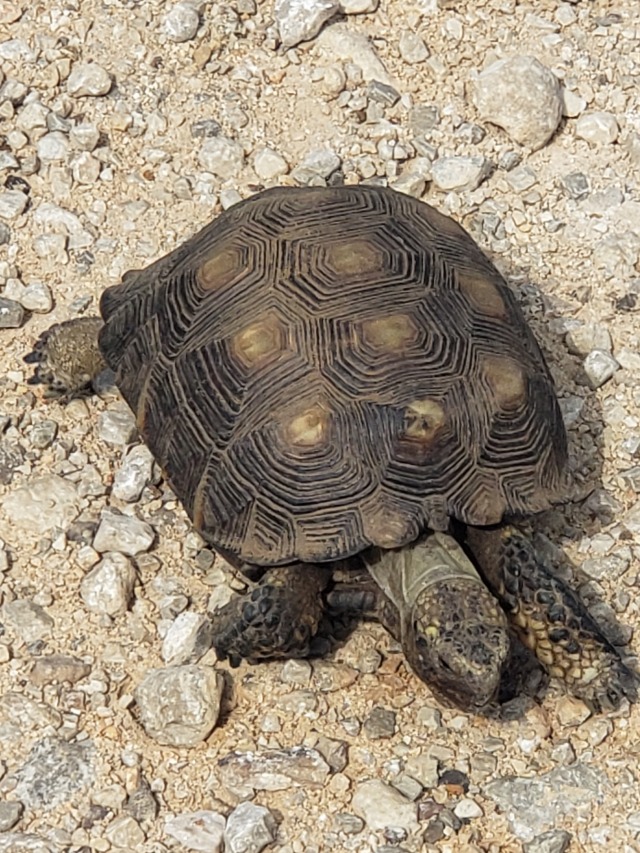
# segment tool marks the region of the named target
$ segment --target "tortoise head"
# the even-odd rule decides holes
[[[487,709],[496,699],[503,671],[510,654],[510,643],[505,615],[488,590],[477,582],[459,578],[442,581],[424,590],[416,600],[403,635],[405,653],[415,673],[448,703],[467,711],[480,712]]]

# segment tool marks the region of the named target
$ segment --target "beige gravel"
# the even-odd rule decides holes
[[[57,850],[117,850],[111,824],[143,774],[155,793],[161,809],[129,849],[154,852],[180,848],[163,833],[165,817],[204,808],[228,813],[237,801],[218,781],[217,759],[233,750],[315,745],[321,735],[348,743],[348,764],[321,788],[258,793],[255,801],[271,809],[280,827],[273,849],[293,853],[331,850],[375,851],[386,843],[383,830],[336,835],[335,814],[353,811],[354,791],[367,778],[394,779],[407,758],[422,753],[470,777],[468,794],[483,811],[430,847],[415,834],[400,845],[407,850],[520,852],[524,840],[482,790],[487,781],[507,774],[535,778],[575,757],[610,780],[586,811],[558,817],[556,827],[571,832],[569,851],[640,850],[637,814],[640,706],[595,719],[553,687],[515,702],[524,714],[514,721],[476,719],[440,706],[407,669],[395,645],[379,626],[363,625],[329,661],[316,663],[309,686],[286,683],[280,663],[227,671],[221,722],[206,742],[191,750],[161,747],[143,733],[131,695],[148,670],[161,665],[158,611],[149,594],[154,577],[176,578],[195,611],[204,612],[212,590],[194,564],[187,517],[161,486],[151,486],[132,511],[108,493],[123,454],[97,437],[98,414],[118,402],[111,398],[34,405],[22,357],[43,329],[70,316],[73,300],[90,296],[92,313],[103,288],[168,251],[216,214],[232,189],[245,198],[263,184],[252,168],[253,154],[268,146],[293,169],[313,148],[330,148],[340,157],[346,182],[386,174],[391,181],[411,164],[410,104],[436,104],[441,118],[429,141],[441,155],[482,155],[497,163],[506,152],[521,150],[501,130],[482,123],[469,97],[474,75],[497,57],[532,54],[564,81],[581,110],[613,113],[620,129],[616,141],[593,145],[576,134],[576,117],[564,119],[556,136],[535,154],[522,149],[522,163],[536,174],[531,188],[514,190],[509,173],[499,169],[475,190],[440,194],[428,185],[423,197],[464,223],[515,285],[551,361],[562,399],[584,404],[570,432],[576,502],[539,519],[537,530],[565,552],[572,566],[610,556],[627,557],[630,565],[618,580],[606,574],[598,581],[566,566],[589,601],[607,603],[629,636],[640,620],[637,590],[640,544],[639,495],[624,472],[640,464],[628,440],[640,436],[640,314],[617,305],[637,283],[640,246],[639,108],[640,30],[634,1],[565,3],[500,0],[453,4],[382,2],[377,11],[328,25],[320,37],[283,54],[277,50],[270,2],[198,3],[201,25],[194,39],[179,44],[168,40],[162,24],[171,2],[0,1],[0,70],[28,86],[27,100],[13,109],[0,105],[1,150],[13,153],[23,166],[0,172],[3,184],[14,173],[30,183],[30,207],[8,223],[12,238],[0,248],[1,277],[48,284],[54,299],[53,311],[29,316],[20,329],[0,329],[0,414],[11,418],[5,436],[29,450],[11,483],[0,487],[0,498],[54,470],[84,485],[82,518],[96,519],[108,504],[136,514],[158,530],[157,545],[137,561],[138,579],[131,609],[114,617],[92,613],[83,605],[79,587],[87,570],[79,543],[57,536],[2,527],[10,565],[0,577],[0,605],[23,597],[43,606],[56,625],[43,650],[75,655],[91,665],[91,675],[76,685],[40,685],[29,675],[37,650],[20,639],[10,625],[0,639],[0,695],[16,692],[30,713],[0,710],[0,798],[12,799],[11,773],[23,764],[33,744],[61,724],[95,743],[97,758],[94,786],[52,810],[27,809],[13,832],[39,834]],[[337,25],[366,36],[402,98],[380,116],[396,130],[366,119],[366,82],[358,82],[357,58],[336,60],[329,32]],[[88,160],[71,138],[64,160],[34,162],[35,147],[47,128],[21,129],[20,116],[30,98],[70,121],[93,123],[101,135]],[[581,357],[568,352],[563,336],[574,321],[607,329],[620,370],[596,392],[585,383]],[[214,118],[247,156],[230,181],[203,173],[191,124]],[[90,61],[102,66],[114,81],[108,96],[70,96],[66,81],[74,68]],[[375,705],[396,711],[395,735],[373,741],[347,721],[364,721]],[[429,49],[429,58],[414,65],[402,61],[397,44],[405,31],[418,31]],[[58,422],[58,438],[42,451],[30,446],[30,429],[45,417]],[[577,171],[589,177],[590,196],[575,202],[562,190],[562,177]],[[441,785],[420,795],[455,810],[462,792]],[[380,157],[379,139],[394,135],[409,155],[406,161]],[[65,236],[51,257],[40,257],[36,238],[46,233]],[[482,125],[487,135],[476,145],[456,130],[464,121]],[[309,689],[308,709],[296,711],[293,690]],[[56,209],[46,217],[46,204],[56,205],[78,217],[65,225]],[[486,225],[488,215],[499,215],[505,232],[493,234]],[[367,674],[372,648],[381,652],[381,666]],[[354,93],[351,107],[339,99],[342,85]],[[284,173],[272,182],[295,182]],[[639,651],[634,631],[629,651]]]

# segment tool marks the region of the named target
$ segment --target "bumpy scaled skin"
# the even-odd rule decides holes
[[[583,700],[596,712],[618,708],[623,697],[635,701],[640,679],[622,661],[618,652],[606,638],[577,595],[547,568],[536,553],[530,540],[513,526],[508,525],[494,530],[467,528],[466,541],[486,581],[505,609],[524,644],[533,651],[549,673],[565,682],[569,691]]]
[[[399,550],[376,550],[346,563],[349,581],[335,585],[326,597],[331,612],[354,611],[380,620],[401,643],[407,659],[415,673],[449,704],[478,713],[493,704],[510,651],[507,618],[454,538],[435,533]],[[323,609],[321,594],[331,578],[331,569],[298,564],[268,571],[252,593],[235,599],[215,614],[213,643],[219,657],[228,657],[233,665],[243,657],[251,661],[307,656],[310,640],[318,627]]]
[[[107,366],[98,347],[98,334],[103,324],[101,319],[96,317],[88,317],[70,320],[53,326],[42,334],[34,346],[34,350],[24,358],[25,362],[36,365],[34,375],[28,380],[28,384],[43,384],[47,386],[44,393],[44,398],[59,398],[66,400],[92,392],[92,383]]]
[[[219,659],[229,659],[232,666],[237,666],[243,658],[253,663],[269,659],[284,659],[308,656],[311,640],[317,632],[324,610],[321,594],[330,580],[330,570],[319,566],[296,564],[268,570],[251,592],[243,596],[237,596],[215,613],[213,645]]]

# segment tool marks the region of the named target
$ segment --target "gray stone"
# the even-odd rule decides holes
[[[570,833],[564,830],[552,830],[535,837],[528,843],[524,845],[524,853],[565,853],[571,842],[572,837]]]
[[[592,814],[593,803],[602,801],[604,789],[608,786],[608,780],[601,768],[597,770],[581,763],[576,763],[570,766],[553,769],[547,773],[529,778],[509,776],[499,778],[484,786],[483,794],[495,802],[505,814],[512,830],[522,841],[529,842],[541,833],[553,828],[558,819],[564,816],[588,818]]]
[[[85,63],[74,66],[67,80],[66,88],[68,94],[74,97],[92,96],[95,97],[107,95],[112,88],[112,77],[104,68],[96,63]]]
[[[60,846],[50,842],[43,837],[32,833],[18,833],[10,832],[5,834],[0,835],[0,853],[59,853]]]
[[[348,835],[354,835],[359,833],[364,829],[365,825],[364,821],[358,816],[348,813],[337,813],[333,818],[335,829]]]
[[[105,511],[102,517],[94,538],[93,547],[100,553],[115,551],[131,556],[135,556],[140,553],[148,551],[152,546],[155,536],[152,528],[146,523],[132,517]]]
[[[372,80],[367,87],[367,94],[370,99],[376,102],[384,104],[386,106],[394,106],[400,99],[400,94],[396,88],[380,81],[376,80]]]
[[[54,619],[40,606],[27,599],[18,598],[5,603],[3,610],[3,616],[6,623],[25,643],[29,644],[51,635],[54,625]]]
[[[406,799],[399,791],[379,780],[369,780],[357,785],[352,804],[355,813],[363,819],[370,830],[383,830],[390,827],[398,827],[410,832],[417,830],[418,826],[416,804]]]
[[[46,419],[34,424],[29,434],[29,440],[32,446],[38,449],[43,449],[50,446],[53,442],[57,434],[58,425],[54,420]]]
[[[477,802],[469,798],[465,797],[458,801],[458,802],[453,809],[455,816],[462,820],[476,819],[483,816],[484,812]]]
[[[129,450],[115,476],[112,491],[113,496],[120,500],[127,502],[136,502],[140,497],[143,490],[152,480],[154,460],[151,453],[145,445],[136,445]]]
[[[507,182],[513,190],[520,193],[529,189],[537,183],[537,178],[535,172],[527,166],[523,165],[512,169],[506,178]]]
[[[41,128],[47,128],[47,118],[50,112],[49,108],[39,101],[33,101],[21,107],[15,121],[15,126],[29,135],[31,135],[32,131]]]
[[[619,368],[619,364],[611,354],[601,349],[595,349],[584,359],[583,366],[584,370],[589,386],[592,390],[596,390],[607,382],[616,372]]]
[[[86,152],[91,152],[97,147],[100,137],[100,132],[97,126],[93,122],[87,121],[80,121],[70,129],[70,139],[76,148]]]
[[[188,3],[181,2],[174,5],[165,16],[164,21],[164,29],[166,34],[171,41],[178,43],[189,41],[196,36],[200,23],[198,13],[194,7]]]
[[[8,220],[12,220],[16,218],[24,212],[27,206],[29,200],[28,195],[18,190],[7,190],[0,193],[0,219]]]
[[[218,136],[222,130],[220,123],[213,119],[201,119],[191,124],[190,128],[192,137],[195,138],[210,138]]]
[[[21,303],[25,309],[37,313],[47,313],[51,311],[53,307],[53,300],[51,292],[48,286],[44,282],[36,281],[27,285],[22,296]]]
[[[18,328],[22,325],[24,318],[24,307],[18,302],[4,297],[0,297],[0,328]]]
[[[347,24],[338,22],[324,29],[317,38],[317,43],[326,54],[335,61],[353,63],[361,70],[364,81],[377,80],[392,86],[396,86],[394,79],[388,74],[384,65],[377,54],[371,42],[364,33],[356,31]]]
[[[223,840],[226,821],[224,816],[214,811],[205,810],[195,812],[180,814],[172,818],[166,818],[164,828],[166,834],[177,840],[182,845],[189,850],[200,851],[204,853],[222,853]]]
[[[391,781],[392,786],[406,798],[412,801],[417,800],[420,796],[423,789],[421,784],[412,777],[405,774],[402,774]]]
[[[47,737],[35,744],[30,753],[27,762],[16,772],[17,784],[13,792],[27,808],[51,809],[69,801],[76,792],[87,787],[95,780],[95,770],[93,765],[94,753],[93,745],[87,741],[71,743],[56,737]]]
[[[564,117],[574,118],[580,115],[586,108],[587,104],[586,100],[574,92],[563,87],[561,91],[562,99],[562,112]]]
[[[363,728],[366,735],[371,739],[383,739],[393,737],[396,729],[396,713],[382,707],[374,707],[364,722]]]
[[[140,720],[148,735],[161,744],[179,747],[193,747],[205,740],[214,728],[218,719],[223,686],[222,676],[209,667],[194,664],[182,666],[171,666],[150,671],[134,692],[140,715]]]
[[[277,828],[276,821],[268,809],[264,807],[251,802],[245,802],[238,805],[229,816],[224,834],[225,850],[229,853],[259,853],[268,845],[275,841]]]
[[[99,178],[101,170],[101,165],[98,159],[88,152],[83,151],[73,158],[71,165],[73,180],[80,184],[87,185],[95,183]]]
[[[562,186],[567,196],[575,200],[579,200],[588,196],[590,191],[590,186],[588,178],[584,173],[578,172],[573,172],[562,177]]]
[[[409,115],[409,127],[413,134],[418,135],[425,135],[430,133],[438,124],[440,120],[440,115],[437,106],[429,104],[416,104],[411,109]]]
[[[0,441],[0,484],[5,485],[11,483],[16,473],[25,461],[25,449],[19,443],[8,441]]]
[[[169,664],[178,665],[197,662],[211,647],[212,627],[210,620],[200,614],[188,611],[179,614],[172,623],[164,638],[161,652],[163,660]]]
[[[612,341],[611,336],[607,328],[597,323],[584,323],[568,331],[565,337],[565,342],[568,349],[572,354],[585,358],[592,350],[596,349],[611,353],[612,347]]]
[[[253,162],[253,167],[258,177],[262,180],[272,180],[287,173],[289,169],[287,161],[278,153],[270,148],[266,147],[257,150],[254,155]]]
[[[63,133],[59,131],[54,131],[43,136],[39,139],[36,148],[38,156],[43,163],[59,161],[64,161],[68,155],[69,145],[68,137]]]
[[[300,164],[292,170],[291,177],[300,184],[305,185],[310,185],[314,183],[314,179],[320,178],[323,182],[341,167],[341,159],[332,149],[315,149],[308,153]]]
[[[75,684],[90,673],[91,667],[78,658],[68,655],[54,654],[37,658],[29,675],[30,681],[39,686],[56,683],[60,684],[64,683]]]
[[[276,0],[275,7],[275,17],[283,47],[287,49],[301,42],[314,38],[319,32],[326,21],[340,10],[339,0]]]
[[[284,683],[295,684],[303,686],[307,686],[310,682],[312,675],[312,669],[311,664],[305,660],[290,659],[284,663],[281,673],[281,679]]]
[[[423,39],[416,33],[410,30],[405,30],[401,33],[398,45],[401,58],[409,64],[417,64],[425,61],[429,55],[429,51]]]
[[[122,553],[108,553],[84,578],[80,587],[80,595],[88,609],[97,613],[104,613],[110,616],[114,616],[126,612],[129,606],[133,594],[133,590],[137,576],[135,569],[129,560]]]
[[[431,177],[436,188],[447,192],[453,190],[475,190],[491,172],[491,163],[484,157],[473,157],[453,156],[451,157],[441,157],[432,164],[431,171]]]
[[[106,838],[111,844],[114,849],[121,850],[139,850],[145,839],[145,834],[135,819],[129,815],[121,815],[110,822],[106,828],[104,833]]]
[[[426,789],[430,789],[437,786],[439,777],[438,770],[438,763],[435,757],[422,753],[408,758],[405,764],[405,773],[415,779]]]
[[[344,14],[349,15],[369,14],[376,11],[379,4],[379,0],[339,0],[340,9]]]
[[[483,119],[503,128],[512,139],[535,150],[541,148],[551,137],[558,127],[562,114],[562,98],[559,82],[553,73],[535,58],[530,56],[514,56],[494,63],[478,75],[474,92],[475,105]]]
[[[348,760],[348,751],[347,744],[343,741],[320,735],[315,745],[315,747],[321,754],[327,762],[334,773],[341,772],[347,766]]]
[[[303,787],[318,788],[324,785],[330,773],[330,767],[317,750],[302,746],[255,752],[232,752],[218,761],[218,774],[222,783],[232,791],[242,796],[254,789],[271,791],[282,790],[294,787]]]
[[[119,446],[127,445],[136,440],[137,434],[137,429],[135,417],[132,411],[127,407],[121,407],[107,410],[101,413],[98,418],[97,431],[100,438],[107,443]]]
[[[611,144],[617,140],[619,133],[619,128],[617,120],[613,114],[606,112],[591,112],[583,114],[577,121],[575,128],[576,135],[586,141],[591,145],[597,146]]]
[[[74,484],[56,475],[48,475],[34,479],[4,496],[1,506],[1,510],[11,523],[20,529],[35,533],[41,534],[55,528],[64,529],[77,515],[78,494]]]
[[[9,831],[17,824],[21,817],[24,808],[22,803],[13,801],[2,801],[0,804],[0,833],[4,833]]]
[[[216,136],[205,140],[198,153],[198,161],[205,170],[221,178],[226,179],[237,177],[242,170],[245,158],[243,147],[236,141],[224,136]]]

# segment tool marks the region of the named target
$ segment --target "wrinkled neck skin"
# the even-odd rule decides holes
[[[374,550],[370,557],[364,556],[369,572],[400,612],[409,618],[413,606],[427,588],[450,581],[467,579],[475,582],[479,580],[478,574],[454,538],[444,533],[432,533],[410,545],[390,551]]]
[[[364,555],[369,571],[389,602],[387,612],[393,611],[389,627],[401,642],[405,656],[415,673],[449,704],[467,711],[484,714],[497,695],[503,668],[509,656],[510,646],[505,615],[456,540],[447,534],[435,533],[401,549]]]

